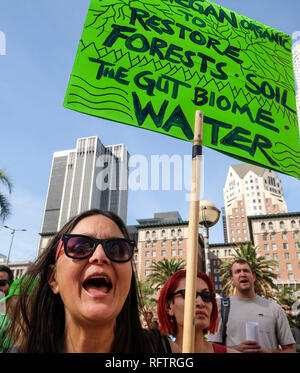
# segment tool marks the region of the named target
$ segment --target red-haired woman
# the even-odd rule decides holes
[[[218,311],[215,296],[214,286],[210,278],[204,272],[198,272],[197,277],[195,323],[195,353],[216,353],[237,352],[237,351],[206,341],[204,337],[208,332],[215,333],[218,325]],[[184,309],[186,270],[180,270],[171,276],[162,289],[159,296],[157,313],[159,321],[159,326],[160,330],[175,337],[177,345],[182,349],[183,331]]]

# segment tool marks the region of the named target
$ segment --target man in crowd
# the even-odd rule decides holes
[[[292,333],[296,342],[296,352],[299,353],[300,353],[300,311],[297,316],[297,323],[295,327],[293,328],[292,329]]]
[[[13,273],[9,267],[2,265],[0,265],[0,291],[1,291],[7,296],[9,292],[10,286],[12,284],[13,280]]]
[[[226,336],[223,341],[225,345],[244,353],[283,352],[295,352],[295,342],[285,312],[276,302],[267,300],[255,294],[255,284],[256,276],[248,262],[242,259],[238,259],[232,263],[230,271],[230,279],[236,290],[235,295],[230,297],[227,303],[229,308],[228,319],[226,325]],[[258,336],[257,340],[247,340],[246,335],[246,322],[253,322],[258,324]],[[224,326],[220,315],[220,321],[217,333],[208,337],[209,341],[222,344],[222,332]],[[219,315],[221,312],[221,301],[219,301]]]

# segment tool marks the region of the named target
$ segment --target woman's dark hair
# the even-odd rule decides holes
[[[130,238],[126,228],[122,220],[115,214],[111,212],[94,209],[82,213],[70,220],[52,239],[48,246],[31,266],[26,273],[26,277],[33,279],[39,278],[38,282],[34,290],[30,295],[26,295],[26,288],[20,295],[17,303],[15,316],[11,322],[7,332],[14,343],[20,346],[19,352],[23,352],[38,353],[38,352],[53,353],[63,352],[63,339],[65,328],[65,316],[64,305],[59,294],[54,294],[51,289],[48,283],[49,273],[49,266],[55,264],[55,257],[57,246],[63,234],[70,233],[81,220],[88,217],[96,215],[102,215],[110,219],[119,227],[125,238]],[[112,352],[161,352],[158,341],[161,336],[153,331],[147,331],[142,328],[139,316],[142,307],[136,281],[134,263],[132,260],[132,276],[130,290],[122,309],[116,320],[115,337],[112,347]],[[21,330],[22,339],[18,341],[18,337]],[[25,284],[30,286],[30,280]]]
[[[0,265],[0,272],[6,272],[8,275],[8,279],[10,286],[14,280],[14,278],[12,270],[8,267],[4,265]]]
[[[159,328],[162,332],[176,336],[177,330],[177,326],[176,321],[166,312],[167,306],[167,302],[171,300],[172,296],[176,289],[180,280],[186,277],[186,270],[179,270],[172,275],[165,284],[161,290],[160,295],[158,301],[157,312],[159,323]],[[205,328],[202,333],[206,334],[209,330],[212,334],[216,332],[218,325],[218,307],[215,298],[212,302],[213,307],[210,318],[210,324],[207,330]],[[210,293],[215,293],[214,285],[212,281],[209,276],[202,272],[198,271],[197,273],[197,277],[203,279],[206,283],[209,289]]]

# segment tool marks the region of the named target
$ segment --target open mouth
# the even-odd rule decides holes
[[[245,280],[241,280],[240,283],[243,284],[247,284],[250,282],[248,280],[244,279]]]
[[[104,293],[107,294],[112,288],[112,284],[108,278],[106,277],[95,276],[95,277],[88,278],[88,279],[84,281],[82,285],[85,290],[89,293],[93,295],[96,295],[100,293]]]

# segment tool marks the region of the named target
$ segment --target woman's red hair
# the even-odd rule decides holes
[[[157,312],[159,324],[159,329],[163,332],[175,336],[177,327],[176,322],[172,322],[170,317],[166,311],[167,307],[167,302],[172,299],[172,295],[175,291],[180,280],[186,277],[186,270],[181,270],[176,272],[170,277],[161,290],[160,295],[158,301]],[[218,311],[216,299],[214,299],[212,303],[213,305],[210,322],[208,329],[204,329],[203,332],[205,335],[208,331],[214,334],[217,330],[218,324]],[[199,271],[197,274],[197,277],[202,279],[207,283],[210,293],[215,293],[214,285],[211,279],[204,273]]]

